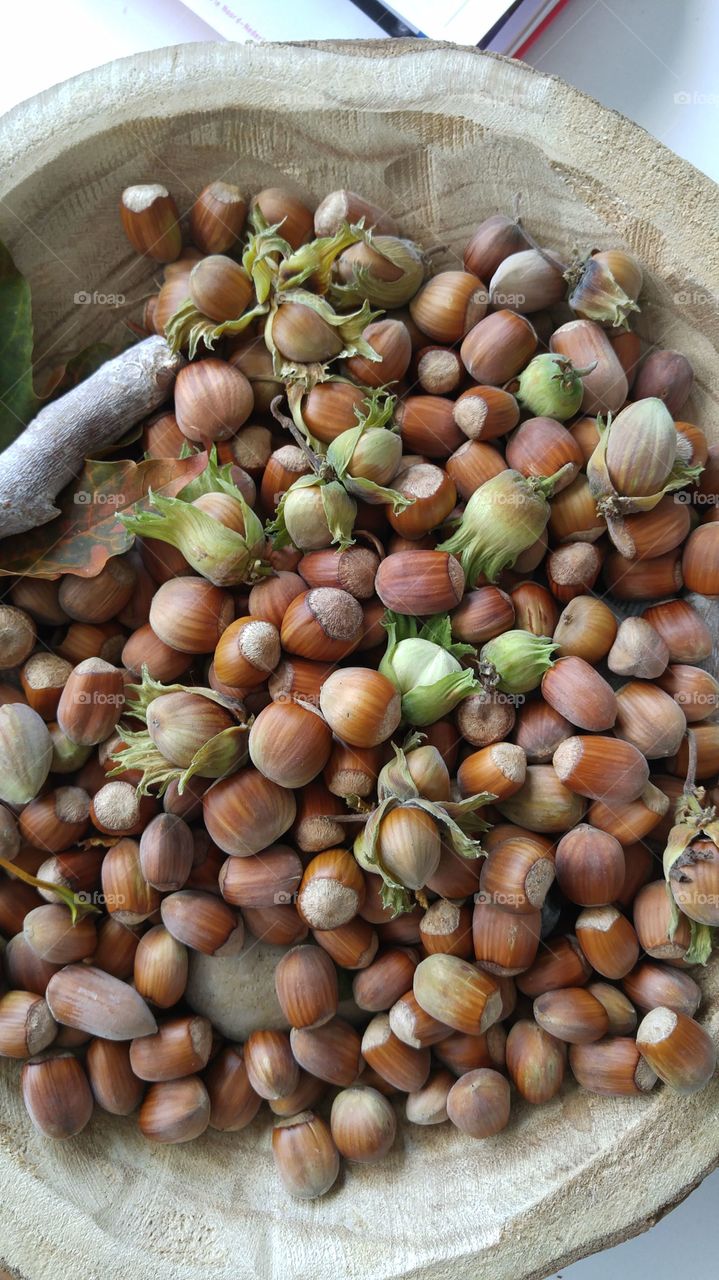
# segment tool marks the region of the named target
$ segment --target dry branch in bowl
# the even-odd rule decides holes
[[[25,430],[0,456],[0,537],[21,533],[51,520],[60,513],[53,500],[83,466],[85,458],[113,443],[166,399],[183,361],[182,355],[172,353],[163,337],[153,336],[129,348],[105,364],[86,380],[41,410]]]

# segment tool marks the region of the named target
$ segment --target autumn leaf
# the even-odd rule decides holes
[[[108,343],[96,342],[87,346],[68,359],[63,368],[63,374],[61,380],[53,392],[53,396],[63,394],[76,386],[98,370],[101,366],[118,353]]]
[[[75,355],[64,360],[43,372],[35,382],[36,398],[44,403],[57,398],[76,386],[92,374],[117,353],[107,343],[97,342],[85,347]]]
[[[33,336],[30,289],[28,283],[16,268],[5,245],[0,241],[0,450],[6,448],[22,431],[36,411],[37,402],[33,387],[32,374]]]
[[[16,538],[0,540],[0,575],[15,575],[51,579],[69,573],[84,577],[96,577],[110,557],[122,554],[132,546],[134,537],[118,518],[119,512],[130,513],[148,510],[149,490],[172,498],[206,468],[207,454],[199,453],[183,459],[149,459],[137,464],[132,461],[87,461],[81,475],[58,496],[60,514],[52,521]]]

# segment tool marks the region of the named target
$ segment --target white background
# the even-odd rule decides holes
[[[528,63],[559,76],[636,121],[715,180],[719,178],[719,3],[715,0],[572,0],[527,54]],[[19,0],[2,5],[3,38],[0,47],[0,111],[63,79],[111,59],[144,50],[187,41],[217,39],[215,31],[177,0]],[[716,1229],[719,1171],[647,1234],[563,1270],[563,1280],[672,1280],[686,1276],[707,1277],[719,1274]],[[269,39],[312,39],[373,34],[373,25],[343,0],[252,0],[234,5]],[[486,28],[488,11],[497,5],[474,0],[478,31]],[[397,11],[408,12],[412,0],[394,0]]]

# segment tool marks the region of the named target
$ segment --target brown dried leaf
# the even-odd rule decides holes
[[[81,475],[60,494],[58,501],[61,514],[52,521],[18,537],[0,541],[0,575],[14,575],[53,579],[66,572],[85,577],[96,577],[110,557],[122,554],[132,546],[134,537],[117,517],[119,512],[143,511],[149,507],[147,496],[149,490],[172,498],[205,469],[208,455],[200,453],[184,459],[149,459],[137,464],[132,461],[87,461]]]

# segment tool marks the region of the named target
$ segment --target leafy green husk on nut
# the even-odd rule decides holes
[[[552,639],[521,629],[511,629],[485,643],[479,654],[479,677],[486,688],[495,688],[504,693],[516,695],[527,693],[538,687],[544,674],[553,664],[552,655],[559,646]]]
[[[366,300],[357,311],[338,315],[325,298],[303,289],[293,289],[275,295],[265,323],[265,342],[272,355],[274,372],[279,378],[302,383],[306,390],[326,378],[330,361],[305,363],[286,359],[276,345],[273,336],[273,322],[279,306],[284,303],[295,303],[311,309],[329,326],[336,329],[343,346],[331,359],[336,360],[360,355],[371,361],[376,362],[382,359],[362,335],[367,326],[381,315],[381,311],[373,311]]]
[[[656,398],[645,398],[625,407],[613,420],[609,413],[606,422],[598,415],[597,422],[599,441],[587,464],[586,472],[591,492],[595,499],[598,513],[606,519],[609,534],[617,550],[627,558],[633,558],[636,548],[624,522],[625,515],[651,511],[665,495],[697,481],[703,469],[701,465],[692,466],[682,454],[686,441],[682,442],[664,402]]]
[[[410,724],[420,726],[428,725],[448,714],[466,697],[480,686],[471,669],[461,667],[459,657],[477,655],[473,646],[452,641],[450,618],[446,615],[436,615],[420,626],[415,618],[386,611],[382,624],[388,632],[387,647],[378,670],[393,683],[402,696],[402,716]]]
[[[111,759],[117,765],[108,776],[115,777],[129,770],[139,770],[143,774],[136,788],[139,795],[154,794],[162,796],[172,781],[177,781],[179,794],[194,775],[218,779],[236,772],[246,760],[248,755],[247,740],[251,722],[246,720],[243,704],[212,689],[178,684],[164,685],[150,676],[147,667],[143,665],[140,685],[127,685],[125,711],[134,719],[141,721],[145,727],[140,730],[131,729],[122,721],[117,730],[125,746],[112,754]],[[225,708],[237,719],[237,724],[217,733],[200,747],[187,767],[177,766],[167,759],[155,745],[147,728],[148,708],[155,699],[172,693],[186,693],[203,697]]]
[[[217,586],[233,586],[253,582],[273,571],[263,559],[265,540],[262,522],[245,500],[231,478],[231,463],[219,468],[213,446],[205,471],[176,497],[169,498],[157,493],[149,492],[150,510],[119,513],[118,517],[129,531],[137,536],[156,539],[178,548],[192,568]],[[201,495],[215,492],[232,496],[241,509],[245,533],[241,534],[194,505],[194,500]]]
[[[672,891],[672,883],[680,884],[687,879],[686,868],[703,859],[702,847],[695,848],[695,842],[708,841],[719,848],[719,821],[715,806],[706,804],[706,789],[695,784],[696,762],[696,740],[690,728],[688,732],[689,752],[689,769],[683,792],[675,803],[675,825],[670,829],[663,855],[663,864],[668,896],[671,910],[669,935],[672,940],[683,915],[689,921],[691,933],[689,947],[684,957],[685,963],[706,965],[714,947],[717,930],[707,924],[692,919],[688,912],[681,910]]]
[[[579,411],[584,391],[582,377],[593,369],[595,365],[578,370],[567,357],[552,353],[543,353],[534,357],[519,376],[515,394],[521,406],[536,416],[549,417],[562,422],[572,417]]]
[[[479,793],[458,802],[437,803],[421,797],[407,766],[405,751],[393,744],[394,758],[382,769],[378,782],[378,805],[368,817],[365,827],[355,839],[354,853],[359,865],[369,872],[382,875],[381,899],[384,905],[392,909],[395,916],[412,909],[415,899],[412,891],[392,876],[382,862],[379,849],[380,829],[383,819],[396,808],[419,809],[429,815],[444,831],[446,840],[459,856],[470,859],[486,856],[480,842],[469,832],[478,833],[489,829],[489,824],[478,816],[477,810],[497,797],[490,793]],[[404,748],[409,749],[418,742],[419,738],[410,738]]]
[[[526,477],[514,470],[506,469],[485,482],[470,496],[458,527],[450,537],[438,545],[437,549],[453,554],[460,560],[469,587],[474,587],[482,574],[490,582],[495,582],[503,570],[512,566],[519,555],[534,544],[543,532],[548,522],[550,509],[547,499],[553,492],[556,485],[571,468],[572,464],[567,464],[551,477]]]

